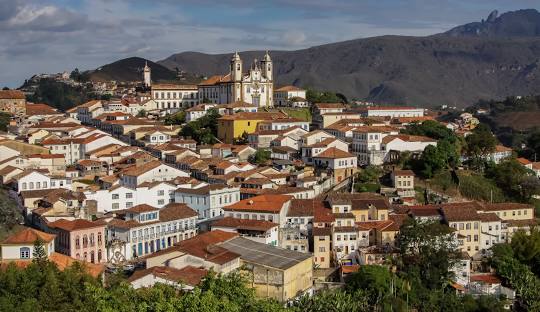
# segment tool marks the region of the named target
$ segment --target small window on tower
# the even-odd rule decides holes
[[[237,70],[240,70],[240,64],[237,64]]]

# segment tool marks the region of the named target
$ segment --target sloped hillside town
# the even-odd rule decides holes
[[[1,263],[27,267],[37,256],[34,250],[37,240],[44,245],[45,257],[63,269],[74,263],[84,263],[89,274],[110,279],[114,272],[125,272],[126,280],[135,290],[165,283],[190,293],[211,272],[224,276],[241,271],[249,273],[248,282],[258,298],[271,298],[281,303],[291,303],[307,294],[312,295],[326,289],[343,287],[349,279],[365,267],[378,266],[396,271],[409,253],[423,252],[429,242],[413,236],[414,229],[434,227],[440,245],[447,246],[452,263],[445,271],[446,284],[455,294],[503,296],[506,308],[523,300],[522,290],[492,263],[498,247],[536,232],[539,191],[540,162],[516,156],[516,151],[500,144],[487,127],[471,113],[452,116],[447,112],[409,106],[380,106],[341,102],[310,102],[301,86],[274,86],[275,67],[268,51],[252,64],[244,64],[237,52],[231,55],[228,73],[210,77],[196,85],[154,83],[150,67],[145,66],[140,81],[148,90],[107,100],[90,100],[63,112],[43,103],[30,103],[20,90],[0,90],[0,111],[11,115],[6,131],[0,135],[0,182],[24,218],[24,224],[2,242]]]

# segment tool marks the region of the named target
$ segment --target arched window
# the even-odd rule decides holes
[[[78,252],[76,255],[76,259],[80,259],[80,255]]]
[[[100,248],[98,251],[98,262],[100,263],[102,259],[102,252]]]
[[[27,188],[27,184],[28,183],[24,182],[22,184],[22,190],[26,190]]]
[[[34,183],[33,182],[29,182],[29,189],[34,189]]]
[[[23,259],[29,259],[30,257],[30,248],[26,247],[22,247],[21,249],[20,247],[20,258]]]
[[[83,259],[85,261],[89,260],[88,259],[88,253],[86,252],[84,252]]]
[[[88,238],[86,234],[83,236],[83,248],[87,248],[88,246]]]
[[[92,263],[95,263],[95,258],[94,251],[91,251],[90,254],[90,259]]]
[[[102,233],[100,232],[98,232],[98,245],[101,245],[102,243]]]
[[[75,241],[75,246],[78,250],[80,247],[80,238],[77,234]]]
[[[94,233],[91,233],[90,236],[90,246],[94,246],[95,242],[95,238]]]

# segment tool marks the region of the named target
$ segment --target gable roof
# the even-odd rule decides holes
[[[31,228],[26,227],[22,230],[10,236],[3,241],[2,244],[32,244],[39,239],[47,243],[53,241],[56,235],[47,233]]]
[[[317,158],[324,158],[335,159],[344,158],[355,157],[354,155],[346,151],[341,150],[335,147],[331,147],[322,152],[315,156],[312,157]]]
[[[71,232],[72,231],[80,230],[85,229],[97,227],[104,227],[105,225],[100,222],[95,222],[83,219],[68,220],[64,219],[60,219],[53,222],[48,223],[48,227],[52,228],[56,228]]]
[[[223,208],[224,210],[235,211],[255,211],[262,212],[279,213],[287,201],[288,202],[295,197],[288,195],[279,195],[269,194],[267,195],[263,195],[257,196],[247,199],[242,200],[238,202]]]

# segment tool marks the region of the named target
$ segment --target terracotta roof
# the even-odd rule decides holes
[[[223,77],[222,75],[214,75],[203,81],[199,83],[199,86],[209,86],[214,85],[220,82],[222,82],[221,81]]]
[[[481,210],[486,211],[494,211],[507,210],[528,209],[534,209],[534,206],[528,204],[518,203],[484,203]]]
[[[48,223],[48,227],[52,228],[56,228],[71,232],[71,231],[75,231],[85,229],[97,227],[105,227],[105,224],[101,222],[97,222],[89,221],[84,219],[68,220],[64,219],[60,219],[50,223]]]
[[[32,155],[27,155],[28,158],[35,158],[48,159],[58,158],[62,158],[66,157],[62,154],[30,154]]]
[[[480,220],[480,216],[477,212],[478,204],[474,202],[468,203],[458,203],[446,204],[442,205],[442,210],[446,220],[451,221],[449,222],[463,221]]]
[[[295,86],[290,85],[288,86],[284,86],[279,88],[273,91],[276,92],[281,92],[298,91],[304,91],[304,89],[299,88]]]
[[[512,150],[512,149],[502,145],[498,144],[495,148],[495,152],[511,152]]]
[[[197,90],[197,86],[195,85],[172,84],[168,83],[169,84],[164,83],[162,84],[152,84],[151,89],[154,90]]]
[[[147,269],[136,271],[129,277],[128,281],[133,282],[141,278],[150,274],[160,278],[174,282],[186,284],[190,286],[197,286],[201,281],[208,273],[207,269],[202,268],[198,268],[191,266],[186,266],[180,269],[175,268],[166,266],[156,266]]]
[[[123,175],[134,176],[138,176],[143,174],[147,172],[164,164],[158,160],[154,160],[143,164],[139,166],[134,166],[127,169],[123,172],[122,171]]]
[[[137,213],[141,213],[153,211],[158,211],[161,209],[156,208],[146,204],[140,204],[138,205],[137,205],[125,210],[126,212]]]
[[[40,103],[35,104],[33,103],[26,103],[26,115],[30,116],[35,115],[48,115],[63,114],[60,112],[56,109],[48,105]]]
[[[355,157],[354,155],[346,151],[341,150],[335,147],[332,147],[327,149],[321,153],[313,157],[316,158],[328,158],[333,159],[346,158]]]
[[[476,275],[471,275],[470,278],[470,282],[479,282],[487,284],[500,284],[502,283],[500,279],[500,278],[493,274],[478,274]]]
[[[47,243],[53,241],[56,235],[47,233],[31,228],[25,228],[20,231],[12,235],[5,239],[2,243],[5,244],[32,244],[39,239]]]
[[[396,139],[399,139],[406,142],[437,142],[437,140],[425,136],[407,135],[403,134],[400,134],[396,135],[391,135],[385,136],[382,140],[382,144],[386,144]]]
[[[361,126],[356,128],[353,132],[364,133],[371,133],[369,132],[376,133],[385,133],[396,132],[399,130],[395,128],[390,126]]]
[[[390,220],[385,220],[383,221],[370,221],[360,222],[356,222],[356,224],[360,230],[367,230],[376,229],[381,230],[388,227],[389,226],[394,222]]]
[[[531,160],[530,162],[528,159],[520,157],[521,158],[517,158],[517,161],[523,165],[527,165],[531,164]]]
[[[231,217],[225,217],[212,223],[211,227],[222,227],[233,228],[242,230],[267,231],[273,228],[279,226],[276,223],[264,220],[240,219],[235,218]]]
[[[322,227],[314,227],[313,226],[312,231],[313,236],[331,236],[332,232],[331,228],[329,227],[320,228]]]
[[[191,194],[204,195],[209,194],[211,191],[225,189],[229,188],[229,186],[224,184],[211,184],[197,188],[178,188],[175,192]]]
[[[317,201],[313,199],[292,199],[291,202],[288,213],[287,212],[287,217],[293,217],[314,216],[315,205],[325,205],[321,200]]]
[[[51,262],[55,263],[58,268],[62,271],[69,267],[71,267],[75,262],[80,263],[86,272],[87,273],[95,278],[96,278],[102,274],[105,268],[105,266],[101,264],[95,264],[87,262],[80,261],[72,258],[66,255],[55,252],[53,252],[48,258]],[[10,263],[14,263],[18,268],[25,268],[32,263],[32,260],[5,260],[0,263],[0,268],[5,270]]]
[[[269,120],[281,118],[286,117],[286,115],[282,113],[268,112],[240,112],[235,114],[222,116],[217,120]]]
[[[341,103],[315,103],[314,106],[319,109],[328,109],[339,108],[344,109],[345,107],[345,105]]]
[[[264,212],[279,213],[285,204],[289,201],[295,197],[288,195],[261,195],[246,199],[245,199],[231,205],[224,207],[224,210],[235,211],[253,211]]]
[[[25,96],[23,92],[19,90],[0,90],[0,99],[25,99]]]
[[[357,264],[355,265],[342,265],[341,268],[342,273],[345,274],[354,273],[358,271],[360,267],[361,266]]]
[[[165,222],[175,220],[197,217],[198,213],[187,205],[182,203],[170,203],[160,209],[159,218],[161,222]]]
[[[219,246],[216,246],[216,244],[229,240],[238,236],[238,233],[228,232],[216,230],[197,235],[190,239],[181,241],[174,247],[175,249],[206,260],[212,262],[220,264],[224,264],[240,257],[239,255]]]
[[[501,218],[496,215],[498,214],[492,213],[481,213],[479,214],[481,222],[494,222],[501,221]]]
[[[396,176],[413,176],[415,175],[413,171],[411,170],[394,170],[393,173]]]
[[[415,110],[420,108],[418,108],[408,106],[375,106],[371,107],[367,107],[367,110]]]

